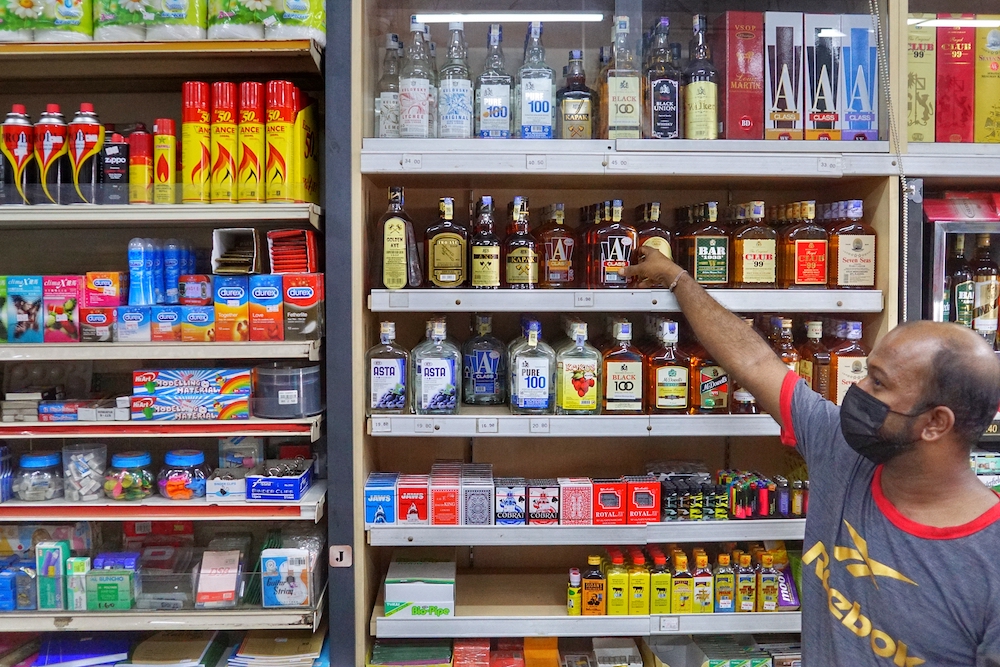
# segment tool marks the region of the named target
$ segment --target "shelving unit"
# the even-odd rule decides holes
[[[206,344],[192,343],[92,343],[66,344],[14,344],[0,345],[0,361],[62,361],[85,360],[157,360],[180,359],[298,359],[319,360],[321,346],[319,341],[298,342],[239,342],[229,343],[219,342]]]
[[[173,227],[205,226],[211,228],[227,223],[279,223],[283,225],[308,223],[319,230],[322,217],[322,208],[313,204],[207,204],[143,205],[91,205],[69,206],[45,205],[14,207],[0,219],[0,229],[77,228],[84,229],[127,226],[134,223],[168,223]]]
[[[208,421],[131,421],[67,422],[5,422],[0,425],[0,437],[13,439],[22,438],[40,439],[91,438],[184,438],[230,436],[297,436],[308,437],[314,442],[319,439],[322,414],[314,417],[284,420],[252,418],[241,420]]]

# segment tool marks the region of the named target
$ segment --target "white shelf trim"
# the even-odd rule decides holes
[[[0,422],[0,438],[17,439],[53,439],[98,437],[107,438],[150,438],[173,437],[179,438],[233,436],[263,436],[268,437],[295,436],[310,437],[313,442],[319,439],[322,414],[311,417],[285,420],[254,418],[243,420],[167,421],[36,422]]]
[[[4,207],[4,214],[0,222],[0,228],[16,229],[20,228],[107,227],[121,227],[139,223],[169,223],[173,225],[214,225],[227,222],[307,222],[319,230],[323,210],[316,204],[273,203],[269,204],[187,204],[165,205],[84,205],[74,206],[52,205],[12,206]]]
[[[0,361],[53,361],[76,360],[215,359],[300,359],[319,360],[320,341],[301,342],[183,343],[102,343],[34,344],[0,344]]]

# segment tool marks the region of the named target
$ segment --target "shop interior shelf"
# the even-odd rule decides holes
[[[12,344],[0,345],[0,361],[61,361],[84,360],[131,360],[204,359],[208,360],[227,359],[306,359],[317,361],[320,355],[320,341],[284,342],[274,342],[196,343],[90,343],[68,344]]]
[[[0,229],[42,229],[131,227],[140,222],[144,225],[167,223],[171,226],[217,226],[222,223],[247,223],[254,222],[307,223],[320,230],[323,209],[314,204],[273,203],[269,204],[185,204],[163,205],[65,205],[6,206],[0,219]],[[0,64],[2,61],[2,44],[0,44]]]
[[[311,441],[318,440],[322,415],[311,417],[285,420],[254,418],[244,420],[194,421],[109,421],[87,422],[7,422],[0,424],[0,438],[60,439],[71,438],[149,438],[172,437],[176,438],[250,436],[295,436],[310,437]]]

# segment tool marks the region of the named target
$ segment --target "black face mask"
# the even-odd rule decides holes
[[[912,420],[924,412],[927,408],[914,414],[900,413],[892,410],[883,402],[861,389],[856,385],[852,385],[847,391],[841,406],[840,417],[842,431],[846,441],[857,453],[878,465],[884,463],[913,448],[917,440],[912,439],[908,429],[892,433],[883,433],[885,421],[889,413],[899,414]]]

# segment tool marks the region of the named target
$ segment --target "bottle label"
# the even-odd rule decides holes
[[[705,366],[700,369],[699,385],[700,405],[701,409],[712,409],[721,411],[728,408],[729,394],[729,376],[720,366]]]
[[[672,613],[689,613],[693,612],[693,580],[685,578],[679,579],[675,577],[672,581],[672,592],[671,609]]]
[[[729,612],[734,611],[734,575],[730,573],[720,573],[715,576],[715,612]]]
[[[544,242],[545,256],[544,269],[546,282],[553,283],[559,283],[572,282],[575,278],[572,260],[575,240],[569,237],[553,237]]]
[[[404,359],[372,359],[370,367],[370,398],[369,407],[373,410],[401,410],[405,408],[406,363]]]
[[[966,281],[956,285],[954,289],[954,296],[956,317],[955,322],[968,327],[972,326],[973,315],[975,308],[975,296],[976,292],[974,283],[971,281]]]
[[[400,135],[400,101],[398,92],[382,92],[378,98],[379,112],[379,138],[398,138]]]
[[[670,243],[665,239],[661,237],[651,237],[642,242],[642,246],[646,246],[654,248],[658,250],[669,259],[673,259],[672,249]]]
[[[405,221],[397,217],[393,217],[385,222],[383,230],[383,242],[382,275],[383,283],[387,289],[401,289],[407,286],[407,258],[406,225]]]
[[[522,357],[517,362],[517,379],[515,401],[515,405],[520,408],[538,408],[543,409],[549,407],[549,390],[548,383],[550,376],[549,360],[544,358],[534,358]]]
[[[601,262],[602,284],[606,286],[624,286],[628,284],[628,279],[624,272],[625,267],[629,266],[632,247],[632,238],[628,236],[610,236],[601,241]]]
[[[794,277],[796,285],[826,285],[828,276],[827,271],[827,240],[796,240],[794,248]]]
[[[440,81],[439,98],[439,137],[444,138],[471,138],[472,134],[473,104],[472,82],[465,79],[446,79]]]
[[[996,277],[990,276],[983,280],[978,279],[973,283],[975,288],[973,318],[972,326],[978,332],[995,332],[998,328],[998,291],[1000,285]]]
[[[421,380],[420,408],[424,410],[453,410],[457,407],[456,379],[453,359],[422,359],[418,368]]]
[[[675,79],[664,78],[650,80],[649,100],[650,105],[651,131],[652,138],[665,139],[673,139],[680,138],[679,107],[680,94],[679,81]]]
[[[662,409],[684,409],[688,407],[688,369],[678,366],[667,366],[656,369],[656,386],[655,407]]]
[[[430,103],[430,82],[424,78],[400,78],[399,105],[399,119],[400,137],[407,138],[426,138],[430,136],[430,123],[429,119]]]
[[[561,105],[561,128],[560,139],[592,139],[592,103],[590,99],[563,99]]]
[[[605,367],[605,396],[607,400],[606,409],[610,411],[637,411],[642,409],[642,393],[643,383],[642,362],[608,362]]]
[[[942,321],[946,322],[951,321],[951,289],[947,284],[942,296]]]
[[[498,376],[500,353],[495,350],[474,350],[472,354],[465,355],[465,376],[466,382],[471,382],[474,396],[493,396],[499,393]]]
[[[694,242],[695,260],[694,264],[695,272],[694,279],[701,284],[724,284],[728,282],[728,236],[696,236]]]
[[[844,397],[848,389],[851,385],[856,384],[862,380],[867,376],[867,357],[841,357],[838,362],[836,404],[841,405]]]
[[[773,573],[761,573],[758,589],[759,593],[759,611],[768,612],[777,611],[779,592],[778,576]]]
[[[737,277],[740,282],[745,283],[774,284],[776,279],[776,241],[772,239],[744,239],[742,243],[742,275]]]
[[[538,254],[533,249],[526,247],[518,247],[508,253],[506,260],[506,278],[508,284],[538,284]]]
[[[736,385],[732,395],[733,402],[743,404],[751,404],[755,403],[755,398],[750,392],[741,386]]]
[[[805,380],[810,389],[815,389],[813,379],[813,362],[803,359],[799,361],[798,369],[798,373],[801,378]]]
[[[685,125],[685,139],[717,139],[719,130],[718,115],[718,103],[717,84],[705,81],[690,82],[684,89]]]
[[[472,253],[471,282],[473,287],[500,287],[500,246],[472,246]]]
[[[756,596],[756,575],[752,572],[747,573],[740,573],[737,577],[737,589],[739,606],[737,611],[744,612],[752,612],[755,610]]]
[[[597,361],[563,361],[559,366],[560,393],[558,400],[558,407],[564,410],[596,410],[598,400],[597,375]]]
[[[714,605],[712,584],[714,578],[710,575],[705,576],[695,576],[694,580],[694,613],[712,613]]]
[[[639,78],[634,76],[608,76],[608,119],[609,139],[618,139],[641,138],[640,97],[640,87]]]
[[[435,235],[429,242],[429,280],[438,287],[457,287],[464,283],[465,279],[466,245],[465,239],[457,233],[447,232]]]
[[[553,139],[553,91],[554,85],[551,77],[522,79],[519,89],[521,97],[519,101],[521,122],[520,133],[521,137],[527,139]]]
[[[875,235],[841,235],[839,241],[837,263],[838,276],[837,287],[859,286],[875,287]]]
[[[511,96],[510,86],[505,84],[483,84],[477,92],[477,113],[479,121],[479,130],[478,134],[480,138],[509,138],[511,134],[511,120],[510,116]]]

